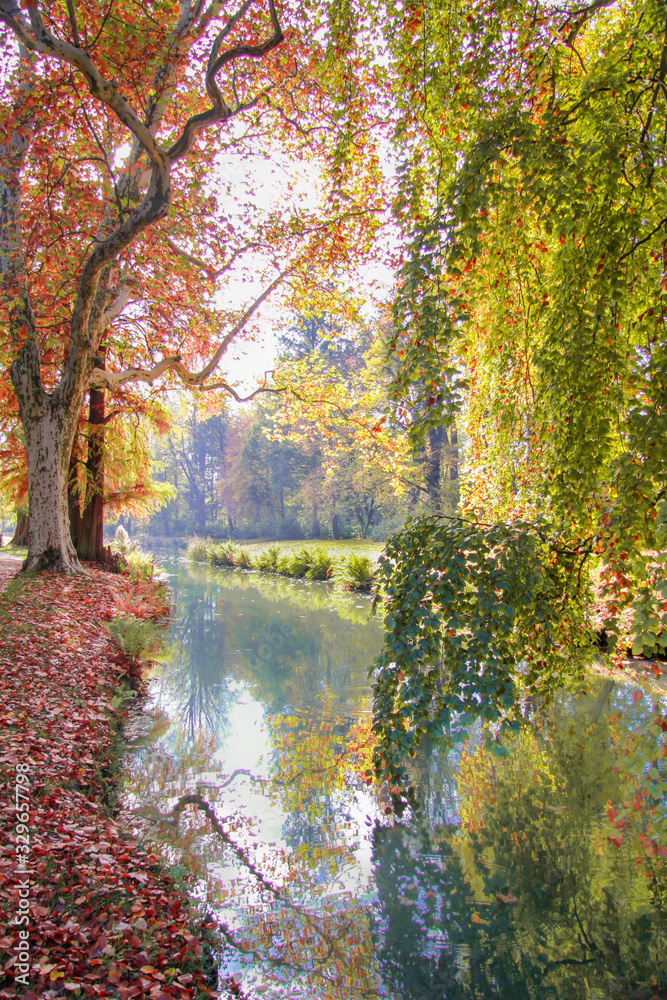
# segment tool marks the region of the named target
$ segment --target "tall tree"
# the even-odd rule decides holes
[[[337,58],[333,45],[313,41],[319,27],[334,30],[333,21],[307,5],[285,5],[281,16],[290,29],[287,42],[273,1],[246,0],[237,7],[227,3],[169,2],[153,10],[114,0],[110,9],[34,2],[24,12],[11,0],[1,0],[0,14],[9,42],[3,80],[0,156],[0,264],[3,322],[10,339],[1,348],[10,372],[25,438],[30,515],[29,569],[50,566],[68,572],[80,569],[69,531],[66,494],[71,448],[86,391],[169,378],[192,388],[234,392],[225,379],[213,376],[231,343],[246,332],[265,299],[284,282],[294,289],[326,267],[347,264],[351,253],[366,249],[374,211],[348,164],[354,159],[347,122],[328,116],[329,128],[319,128],[345,86],[353,118],[364,110],[343,71],[353,57]],[[222,176],[232,151],[274,154],[306,144],[316,171],[331,147],[338,151],[336,171],[318,171],[334,194],[322,210],[283,211],[284,197],[263,212],[250,198],[251,177],[232,192]],[[221,279],[248,280],[254,272],[255,300],[239,308],[215,295]],[[366,143],[360,174],[377,175],[377,158]],[[103,337],[108,349],[106,368],[93,367]]]

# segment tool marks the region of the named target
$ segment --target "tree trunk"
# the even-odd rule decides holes
[[[430,502],[436,505],[440,499],[440,491],[439,487],[440,481],[443,443],[447,440],[445,428],[441,426],[428,430],[426,443],[427,459],[426,481]]]
[[[68,484],[68,503],[70,530],[72,541],[77,551],[82,528],[81,505],[81,497],[77,479],[77,458],[74,447],[70,458]]]
[[[332,517],[332,535],[335,540],[340,540],[340,532],[338,516],[336,513]]]
[[[28,473],[29,527],[28,555],[22,566],[23,571],[50,569],[68,574],[82,571],[70,534],[67,488],[68,484],[70,457],[88,373],[82,364],[77,378],[52,393],[45,392],[42,386],[37,338],[33,336],[24,343],[17,353],[10,369],[10,376],[15,390],[24,431]],[[25,311],[27,325],[32,324],[32,313]]]
[[[89,394],[89,417],[88,450],[86,466],[86,499],[78,541],[76,547],[79,558],[96,562],[101,560],[104,555],[103,528],[104,522],[104,439],[105,411],[105,391],[100,388],[91,388]],[[104,369],[106,348],[101,346],[95,362],[95,367]]]
[[[458,478],[458,436],[455,424],[451,429],[449,435],[448,461],[449,469],[449,479],[454,480]]]
[[[28,514],[20,509],[17,513],[16,525],[14,534],[9,544],[15,546],[27,546],[29,541],[29,532],[30,524]]]
[[[195,524],[196,529],[201,535],[206,535],[206,518],[205,495],[203,490],[197,483],[194,487]]]
[[[54,412],[47,405],[39,420],[24,423],[28,469],[30,530],[28,555],[22,566],[23,571],[49,569],[66,573],[81,572],[81,567],[70,534],[67,488],[72,434],[68,432],[66,414]]]
[[[318,506],[316,501],[313,501],[312,506],[312,538],[320,538],[321,531],[318,514]]]

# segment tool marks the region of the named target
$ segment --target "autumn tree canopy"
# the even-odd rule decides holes
[[[342,14],[307,4],[241,3],[168,2],[139,8],[120,0],[103,9],[97,3],[17,5],[3,0],[0,9],[6,39],[2,83],[0,262],[4,338],[1,345],[3,370],[10,372],[27,455],[31,533],[27,567],[79,568],[69,535],[66,489],[72,444],[84,397],[89,389],[178,384],[201,390],[235,391],[218,369],[233,341],[252,334],[262,304],[277,290],[304,303],[319,299],[331,270],[344,269],[367,248],[381,197],[377,161],[365,120],[370,112],[359,96],[374,73],[370,61],[359,62],[345,41],[351,29]],[[290,176],[263,206],[254,198],[251,159],[263,157],[281,168],[285,159],[297,154],[310,165],[307,198]],[[3,407],[11,409],[10,386],[3,382]]]

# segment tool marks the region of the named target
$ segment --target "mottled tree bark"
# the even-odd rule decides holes
[[[35,339],[30,339],[18,353],[10,369],[10,373],[19,404],[19,410],[24,430],[28,470],[29,527],[29,553],[23,564],[23,570],[52,569],[67,573],[80,571],[81,567],[70,534],[67,488],[68,484],[70,459],[78,412],[63,406],[59,394],[46,394],[41,386],[38,351]]]

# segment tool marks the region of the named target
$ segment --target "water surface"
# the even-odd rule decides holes
[[[530,720],[501,759],[486,754],[478,737],[448,753],[426,745],[412,764],[412,777],[424,805],[417,821],[399,822],[391,813],[387,794],[365,783],[371,752],[369,669],[381,646],[381,630],[367,598],[337,593],[329,586],[180,563],[166,565],[177,604],[169,647],[151,680],[153,738],[131,757],[126,800],[178,873],[188,872],[222,934],[221,973],[237,980],[244,997],[382,998],[644,998],[667,997],[667,851],[659,847],[667,789],[662,728],[652,724],[662,709],[647,692],[601,680],[585,693],[563,693],[553,707],[527,708]]]

